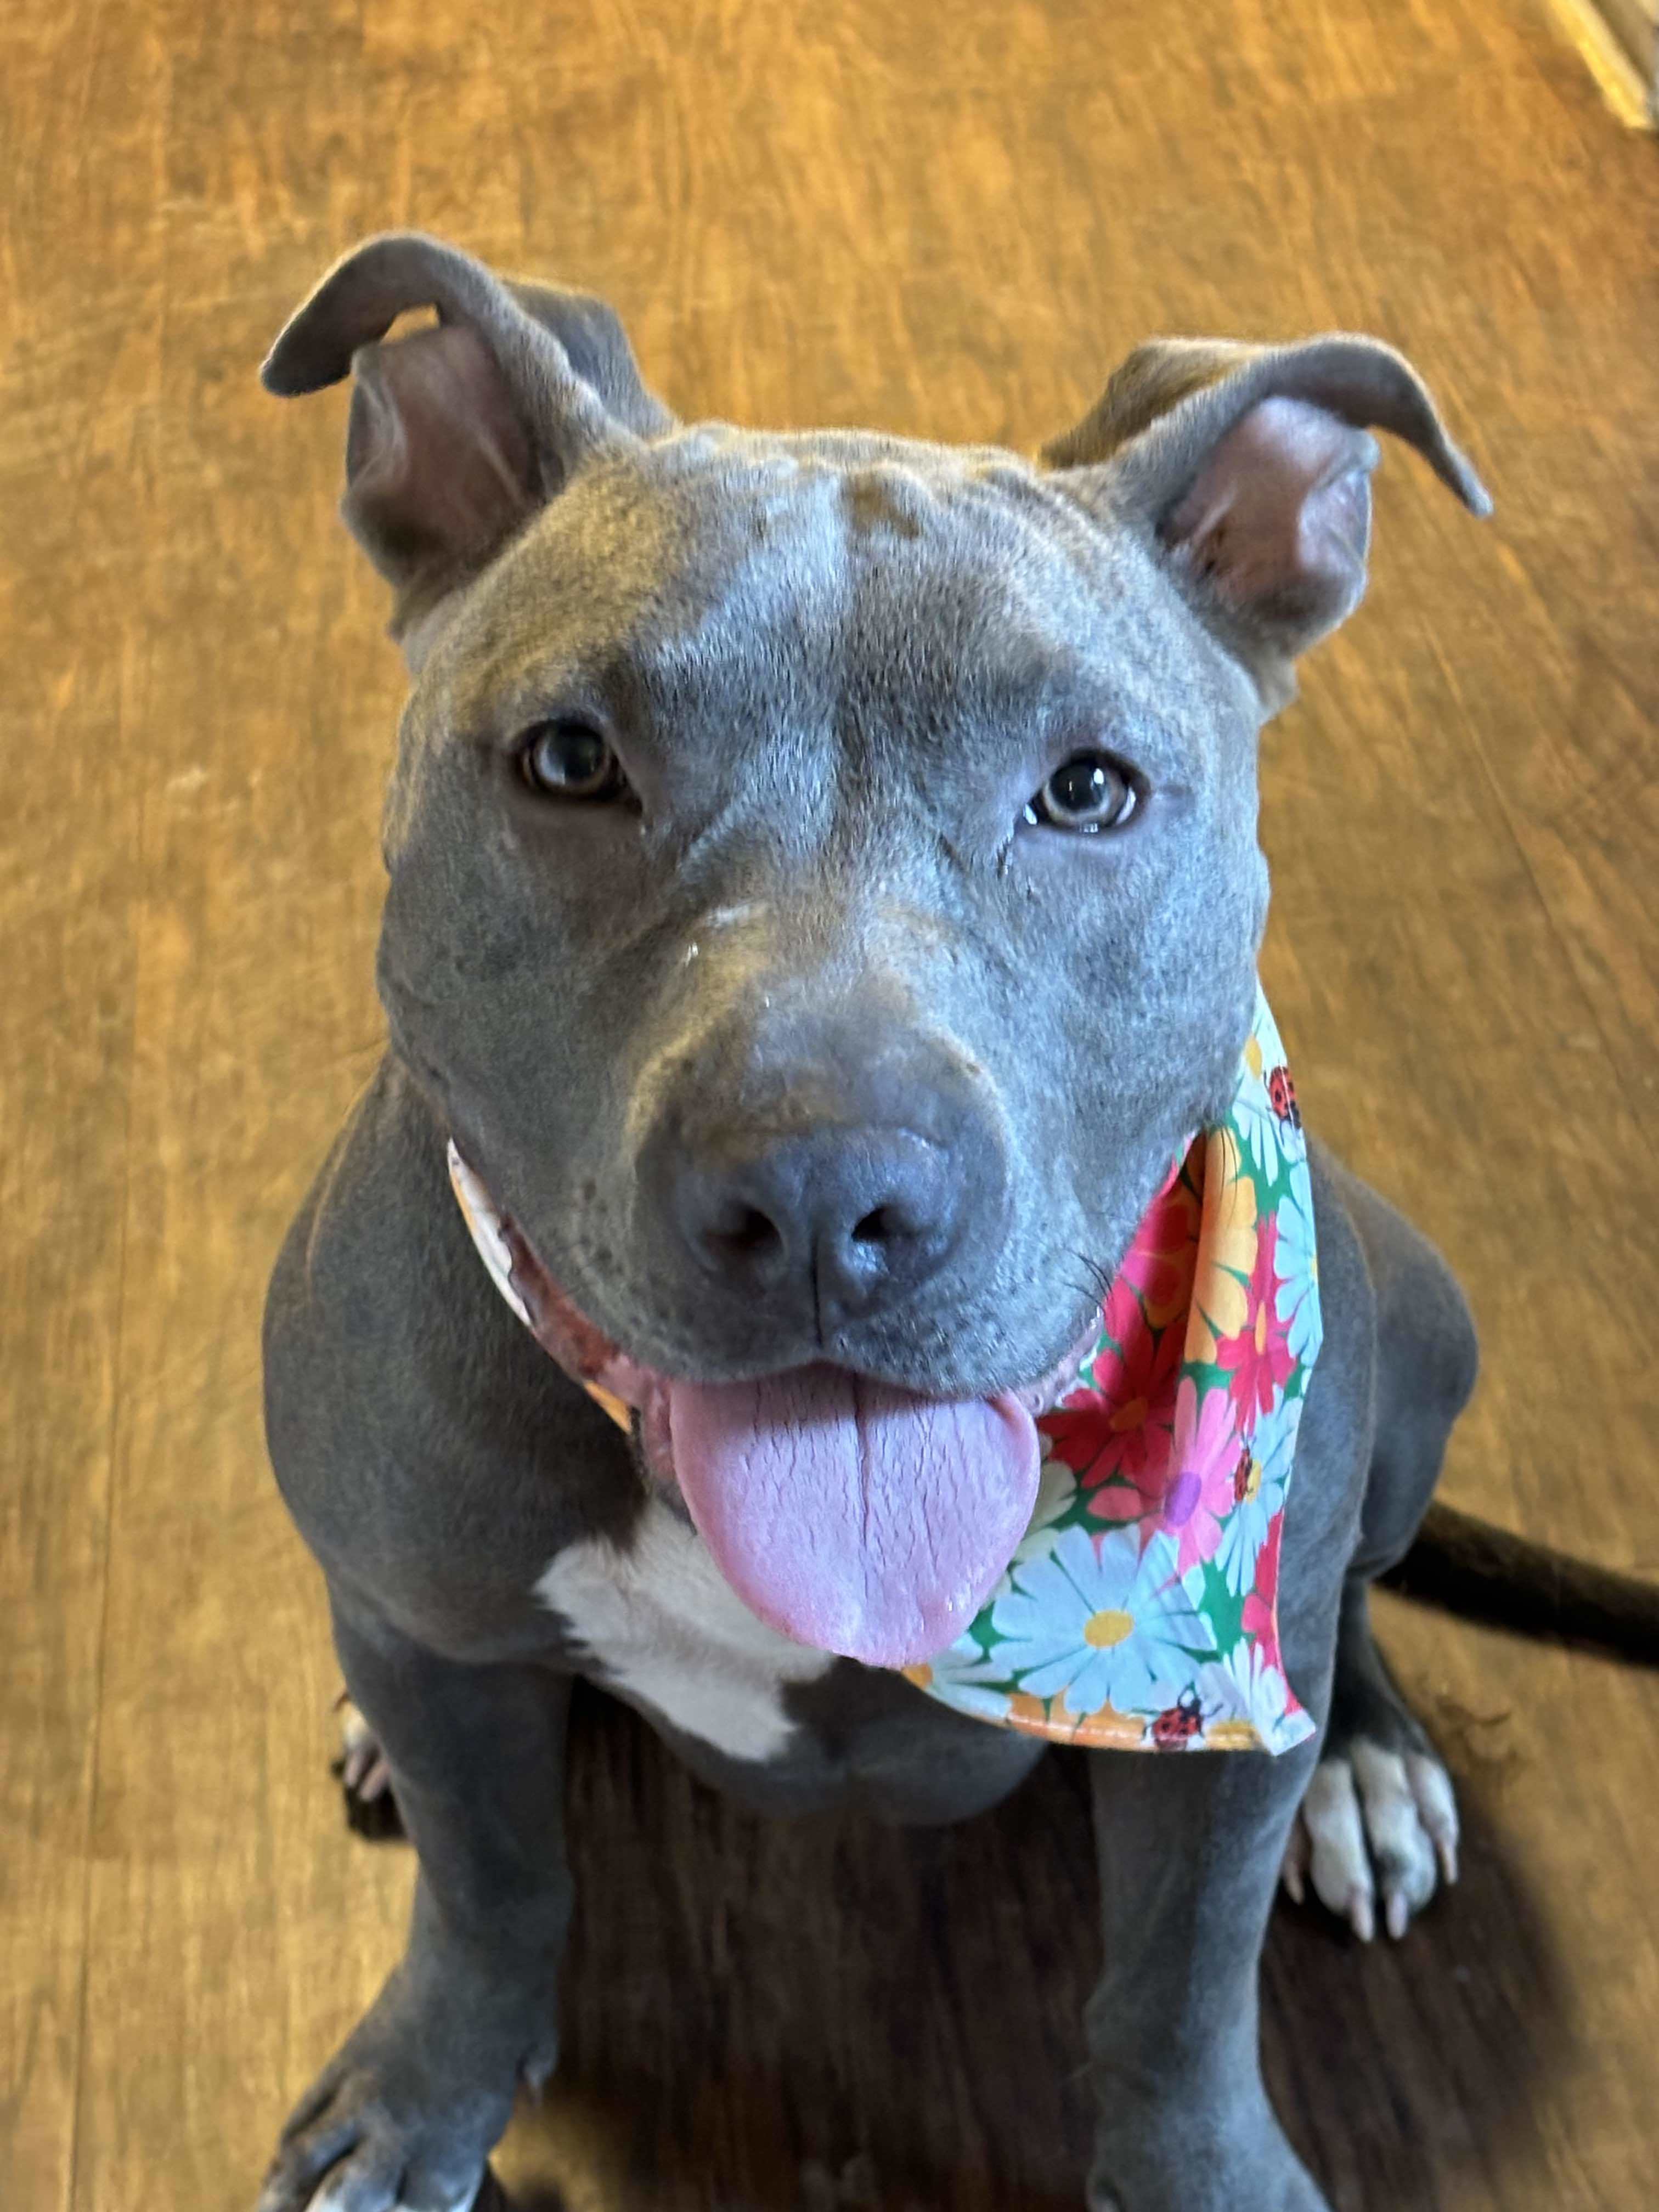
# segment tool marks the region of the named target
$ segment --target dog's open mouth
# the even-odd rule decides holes
[[[451,1179],[478,1249],[498,1287],[545,1350],[611,1410],[634,1408],[651,1473],[678,1486],[696,1527],[727,1580],[756,1613],[797,1641],[886,1668],[930,1659],[955,1640],[988,1599],[1030,1523],[1036,1497],[1041,1455],[1035,1418],[1058,1397],[1078,1364],[1071,1356],[1035,1386],[978,1399],[936,1400],[825,1363],[737,1382],[700,1384],[655,1371],[629,1358],[574,1307],[452,1144]]]

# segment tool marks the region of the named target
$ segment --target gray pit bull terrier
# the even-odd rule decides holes
[[[326,1575],[340,1661],[361,1722],[349,1778],[387,1774],[420,1864],[408,1954],[288,2124],[260,2212],[470,2205],[516,2092],[556,2064],[556,1974],[573,1899],[561,1840],[564,1716],[576,1674],[634,1705],[702,1778],[779,1813],[852,1802],[891,1820],[942,1821],[989,1807],[1030,1771],[1042,1742],[946,1709],[896,1673],[781,1632],[738,1597],[676,1484],[676,1450],[722,1389],[745,1382],[749,1413],[698,1459],[740,1538],[760,1460],[809,1499],[824,1453],[858,1446],[872,1403],[916,1445],[864,1471],[880,1522],[955,1558],[983,1547],[1003,1437],[1042,1408],[1179,1145],[1225,1101],[1251,1018],[1269,885],[1257,835],[1257,731],[1293,695],[1293,663],[1363,595],[1376,427],[1413,446],[1470,510],[1488,503],[1410,366],[1381,343],[1339,336],[1276,349],[1184,341],[1143,345],[1040,460],[853,432],[782,435],[678,422],[645,386],[618,321],[592,297],[500,278],[434,240],[376,239],[334,268],[277,339],[264,377],[285,395],[353,378],[345,519],[388,582],[412,679],[384,824],[388,889],[377,971],[391,1043],[285,1243],[266,1315],[267,1430],[283,1494]],[[1257,2065],[1257,1958],[1280,1871],[1352,1920],[1398,1931],[1456,1865],[1449,1781],[1371,1642],[1367,1586],[1408,1549],[1477,1367],[1465,1303],[1431,1246],[1316,1144],[1310,1152],[1327,1340],[1306,1400],[1279,1580],[1285,1668],[1322,1737],[1282,1756],[1090,1753],[1106,1963],[1085,2026],[1101,2113],[1086,2200],[1098,2212],[1312,2212],[1325,2201],[1281,2134]],[[776,1612],[805,1623],[853,1608],[873,1659],[908,1589],[878,1530],[861,1554],[773,1558]],[[521,1279],[538,1285],[538,1341],[486,1279],[446,1172],[451,1143],[510,1224]],[[635,1410],[631,1443],[582,1385],[597,1376]],[[388,338],[405,311],[434,308],[437,325]]]

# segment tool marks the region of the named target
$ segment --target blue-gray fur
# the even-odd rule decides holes
[[[506,287],[447,248],[398,239],[346,258],[283,334],[266,373],[274,389],[307,390],[359,369],[349,518],[392,582],[413,677],[385,820],[389,886],[378,971],[392,1046],[295,1224],[275,1275],[266,1327],[268,1434],[283,1492],[327,1575],[347,1684],[383,1745],[422,1870],[410,1948],[380,2000],[292,2118],[260,2206],[298,2212],[328,2173],[364,2212],[464,2202],[524,2077],[541,2078],[556,2054],[556,1967],[571,1901],[560,1837],[564,1701],[581,1652],[533,1586],[565,1547],[604,1534],[625,1554],[648,1484],[624,1440],[512,1316],[483,1273],[447,1189],[443,1146],[453,1133],[578,1307],[641,1362],[708,1381],[829,1358],[927,1394],[980,1395],[1036,1380],[1075,1340],[1176,1146],[1225,1097],[1249,1020],[1268,884],[1256,836],[1255,733],[1287,691],[1290,656],[1358,596],[1368,419],[1410,434],[1473,506],[1479,492],[1398,357],[1341,340],[1325,378],[1306,349],[1141,367],[1046,463],[858,434],[781,436],[675,423],[644,388],[609,311],[570,295]],[[1314,2211],[1324,2201],[1284,2143],[1256,2067],[1255,1960],[1312,1747],[1288,1758],[1093,1756],[1108,1966],[1087,2024],[1103,2116],[1089,2200],[1097,2212]],[[809,1300],[744,1301],[698,1274],[637,1171],[653,1133],[691,1115],[739,1125],[830,1093],[847,1072],[813,1064],[830,1035],[951,1068],[999,1155],[998,1229],[911,1291],[823,1329]],[[1314,1148],[1328,1343],[1307,1405],[1282,1570],[1282,1634],[1291,1680],[1323,1722],[1350,1565],[1372,1574],[1410,1540],[1473,1371],[1467,1315],[1430,1248]],[[887,1818],[945,1819],[995,1802],[1039,1755],[1031,1740],[963,1720],[893,1678],[844,1662],[785,1694],[794,1737],[775,1760],[741,1761],[665,1729],[708,1778],[779,1811],[854,1799]],[[1195,556],[1172,524],[1230,437],[1274,395],[1293,405],[1310,501],[1337,483],[1336,586],[1229,599],[1225,534]],[[559,810],[526,787],[514,749],[526,727],[567,714],[615,735],[638,807]],[[1070,750],[1099,744],[1132,767],[1145,802],[1118,839],[1024,833],[1022,805]],[[376,346],[401,309],[437,303],[440,332]],[[1425,1376],[1419,1322],[1431,1310],[1450,1350]],[[422,483],[420,438],[471,486]],[[1370,1663],[1363,1617],[1343,1663]]]

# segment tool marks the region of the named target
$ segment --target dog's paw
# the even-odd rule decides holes
[[[409,2023],[392,1998],[395,1982],[290,2116],[258,2198],[256,2212],[465,2212],[499,2201],[486,2162],[510,2115],[514,2080],[509,2068],[493,2083],[466,2086],[466,2071],[429,2021]]]
[[[1450,1885],[1457,1881],[1458,1815],[1450,1778],[1424,1737],[1419,1745],[1393,1749],[1368,1736],[1358,1735],[1327,1753],[1310,1784],[1290,1837],[1280,1877],[1289,1895],[1300,1904],[1310,1884],[1324,1905],[1347,1922],[1362,1942],[1371,1942],[1380,1921],[1392,1938],[1402,1937],[1413,1916],[1428,1902],[1440,1881]]]
[[[371,1727],[343,1691],[336,1701],[340,1729],[340,1750],[331,1768],[341,1786],[348,1826],[354,1832],[373,1842],[402,1838],[404,1830],[393,1793],[389,1765]]]
[[[1370,1942],[1380,1926],[1397,1940],[1440,1885],[1456,1882],[1459,1822],[1451,1779],[1372,1636],[1363,1589],[1349,1592],[1339,1631],[1329,1722],[1321,1759],[1292,1827],[1282,1869],[1284,1886],[1298,1903],[1310,1883],[1323,1904],[1348,1923],[1361,1942]]]
[[[551,2071],[558,2049],[554,1984],[538,1947],[528,1957],[516,1940],[483,1953],[471,1939],[452,1950],[434,1916],[358,2025],[290,2115],[258,2199],[257,2212],[498,2212],[504,2205],[487,2165],[508,2123],[520,2081],[538,2087]]]
[[[490,2197],[483,2154],[450,2142],[387,2103],[372,2076],[348,2073],[333,2081],[325,2075],[291,2119],[258,2199],[256,2212],[471,2212]]]

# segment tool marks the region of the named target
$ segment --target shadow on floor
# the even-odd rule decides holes
[[[740,1812],[695,1783],[631,1714],[588,1694],[572,1726],[571,1831],[580,1905],[565,1980],[566,2046],[556,2087],[516,2122],[501,2160],[520,2208],[580,2212],[1078,2212],[1092,2124],[1079,2019],[1098,1964],[1086,1780],[1079,1759],[1051,1756],[1009,1802],[948,1831],[895,1832],[839,1819],[768,1823]],[[1340,2212],[1399,2212],[1480,2202],[1479,2177],[1538,2149],[1532,2112],[1538,2081],[1560,2070],[1569,2030],[1547,1933],[1505,1857],[1489,1808],[1496,1779],[1478,1764],[1459,1766],[1466,1829],[1463,1881],[1402,1944],[1361,1948],[1316,1910],[1277,1911],[1264,1967],[1264,2049],[1268,2080],[1289,2132]]]

